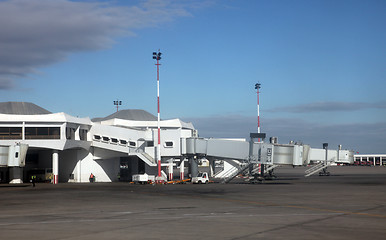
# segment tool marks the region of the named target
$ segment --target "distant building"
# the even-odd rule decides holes
[[[360,165],[365,166],[363,165],[370,166],[385,166],[386,164],[386,154],[355,154],[354,157],[354,164],[356,165]]]

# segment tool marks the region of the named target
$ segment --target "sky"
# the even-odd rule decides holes
[[[329,143],[329,148],[336,149],[338,144],[360,153],[386,153],[386,13],[386,1],[382,0],[291,0],[142,0],[125,1],[121,0],[0,0],[0,101],[32,102],[54,113],[61,112],[80,117],[104,117],[116,111],[113,100],[123,101],[119,109],[143,109],[157,116],[157,93],[156,68],[152,53],[158,50],[162,52],[160,71],[160,102],[162,119],[178,118],[193,123],[201,137],[248,138],[250,132],[257,132],[257,95],[254,84],[260,83],[260,108],[261,132],[277,137],[280,143],[287,143],[292,140],[320,148],[323,143]]]

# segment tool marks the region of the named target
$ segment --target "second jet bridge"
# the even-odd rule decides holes
[[[186,154],[189,155],[217,158],[218,159],[223,159],[238,160],[242,162],[258,163],[267,164],[273,164],[274,160],[274,145],[269,143],[255,142],[248,142],[244,140],[232,139],[217,139],[209,138],[211,139],[197,138],[186,138]]]
[[[270,165],[283,165],[304,166],[308,165],[312,161],[323,161],[325,158],[324,149],[316,149],[312,148],[308,145],[300,144],[284,144],[247,141],[243,139],[219,139],[211,138],[207,139],[203,138],[187,138],[185,151],[182,151],[182,154],[200,157],[209,157],[217,159],[230,160],[237,160],[241,162],[260,163]],[[349,155],[347,154],[351,152],[347,150],[328,150],[329,161],[336,162],[344,158],[348,158],[348,162],[352,161]]]
[[[250,172],[254,171],[257,164],[271,165],[273,167],[280,165],[306,166],[312,163],[319,163],[318,167],[310,172],[306,172],[306,176],[313,174],[335,162],[351,164],[353,161],[353,153],[349,150],[332,150],[311,148],[309,145],[299,144],[285,144],[258,142],[253,141],[252,137],[250,143],[243,139],[217,139],[211,138],[207,139],[203,138],[187,138],[185,142],[185,138],[181,145],[186,147],[182,149],[182,154],[189,157],[206,158],[224,160],[233,163],[239,162],[239,166],[226,170],[227,174],[223,174],[226,180],[231,178],[250,167]]]

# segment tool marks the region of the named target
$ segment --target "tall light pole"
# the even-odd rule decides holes
[[[161,138],[160,129],[160,110],[159,85],[159,67],[160,65],[159,60],[161,60],[161,56],[162,54],[158,49],[158,52],[153,52],[153,59],[154,59],[158,62],[155,64],[157,67],[157,112],[157,123],[158,135],[157,154],[158,174],[156,181],[158,183],[162,183],[161,170],[161,143],[160,136]]]
[[[117,111],[118,113],[118,109],[119,105],[122,105],[122,101],[116,100],[117,101],[113,101],[114,105],[116,105]]]
[[[257,116],[258,120],[258,133],[262,132],[260,130],[260,115],[259,104],[260,106],[259,101],[259,97],[261,85],[260,83],[256,83],[255,86],[255,88],[257,92],[257,110],[258,118]],[[263,175],[264,173],[263,174],[264,165],[262,164],[258,164],[258,173],[259,175]],[[258,138],[258,142],[260,142],[260,138]]]
[[[257,105],[258,121],[258,133],[260,133],[260,118],[259,103],[259,97],[261,85],[260,83],[256,83],[255,86],[256,91],[257,89]],[[260,142],[260,138],[258,138],[258,142]]]

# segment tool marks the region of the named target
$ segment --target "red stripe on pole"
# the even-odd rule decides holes
[[[157,105],[158,113],[160,113],[160,105],[159,96],[157,96]]]
[[[161,177],[161,160],[158,160],[158,177]]]

